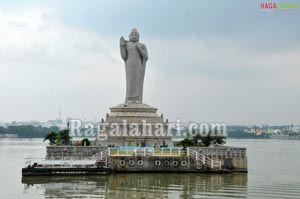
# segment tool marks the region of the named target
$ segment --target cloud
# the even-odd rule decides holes
[[[297,92],[300,84],[300,61],[298,57],[300,49],[289,48],[279,51],[250,51],[247,43],[236,41],[225,42],[221,40],[212,41],[196,38],[184,38],[180,40],[163,40],[149,41],[148,47],[152,52],[149,62],[155,72],[161,79],[150,80],[151,84],[146,82],[146,90],[151,90],[149,96],[156,96],[153,101],[153,104],[159,104],[171,116],[173,120],[177,117],[181,117],[187,120],[192,118],[197,121],[219,121],[238,124],[273,123],[287,123],[292,122],[297,123],[296,118],[300,115],[294,110],[298,105],[296,99],[300,100],[300,96]]]
[[[117,59],[118,54],[112,46],[118,43],[110,38],[101,36],[101,34],[74,27],[62,25],[51,10],[42,10],[38,9],[21,12],[17,12],[1,13],[0,52],[0,77],[2,96],[1,111],[1,120],[13,119],[14,117],[38,119],[40,118],[49,119],[49,114],[55,114],[53,108],[62,105],[72,114],[84,115],[88,111],[83,109],[85,105],[94,96],[93,92],[98,93],[100,98],[103,93],[114,95],[111,89],[120,90],[122,85],[118,84],[118,79],[123,77],[119,71],[121,60]],[[27,113],[26,117],[11,112],[13,108]],[[36,106],[43,107],[44,112],[36,112],[32,111]],[[71,109],[77,110],[74,113]]]
[[[98,13],[88,3],[82,8],[77,2],[75,8],[70,11],[65,4],[56,6],[27,7],[23,9],[0,10],[0,86],[1,92],[0,121],[23,120],[45,120],[57,117],[59,105],[63,107],[63,116],[92,119],[104,117],[109,107],[124,102],[125,92],[125,75],[124,64],[120,57],[118,41],[124,30],[129,31],[137,23],[141,36],[141,41],[147,45],[150,58],[147,64],[144,94],[145,102],[156,107],[171,121],[178,117],[184,120],[224,122],[239,124],[282,123],[297,123],[300,113],[296,111],[300,97],[299,90],[300,80],[299,41],[294,38],[299,29],[292,26],[295,19],[284,16],[284,20],[278,20],[280,15],[273,16],[269,13],[261,13],[253,8],[245,11],[242,19],[235,18],[241,10],[227,14],[230,9],[230,4],[213,12],[204,11],[197,15],[198,8],[189,4],[180,9],[177,4],[171,5],[178,15],[177,19],[174,14],[163,9],[152,15],[141,15],[147,6],[143,4],[139,11],[123,18],[120,12],[108,10],[111,5],[105,4]],[[214,9],[213,5],[206,4],[201,7]],[[284,40],[276,40],[279,35],[285,35]],[[167,27],[164,27],[165,21],[171,19]],[[161,18],[158,24],[153,22]],[[261,19],[256,25],[255,19]]]

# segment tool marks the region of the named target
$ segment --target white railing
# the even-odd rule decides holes
[[[95,165],[95,160],[50,160],[42,158],[26,158],[25,161],[25,167],[32,166],[35,164],[37,164],[37,166],[42,166],[42,167],[46,166],[51,167],[57,166],[62,167],[66,167],[83,166],[91,166]]]
[[[153,147],[154,148],[146,147],[127,148],[121,150],[119,147],[115,147],[117,148],[108,148],[108,152],[109,156],[180,156],[182,155],[182,151],[180,147],[172,148],[171,147],[165,148],[156,149]]]
[[[97,160],[102,160],[100,161],[105,160],[106,160],[109,155],[110,151],[110,149],[108,148],[104,150],[103,150],[100,152],[96,154],[95,154],[89,158],[87,159]]]
[[[105,164],[106,168],[108,163],[109,149],[106,149],[90,157],[85,159],[81,159],[75,160],[74,159],[66,160],[60,159],[62,160],[55,160],[40,158],[26,158],[25,161],[25,167],[32,166],[35,164],[37,164],[37,166],[43,167],[47,166],[48,167],[65,167],[84,166],[95,166],[96,162],[105,162]]]
[[[102,151],[101,152],[100,158],[102,161],[103,158],[107,158],[110,154],[110,149],[108,148]]]
[[[108,147],[107,149],[103,150],[100,152],[90,157],[89,159],[94,160],[94,161],[100,163],[98,162],[102,162],[103,163],[104,161],[105,167],[108,167],[108,159],[110,151]]]
[[[155,151],[157,152],[152,156],[180,156],[182,155],[182,151],[180,147],[174,148],[170,148],[170,147],[168,148],[161,148]]]
[[[221,169],[221,161],[217,161],[209,158],[201,154],[195,150],[190,148],[185,149],[187,150],[187,156],[189,156],[193,158],[197,161],[199,161],[204,165],[208,166],[208,167],[213,169],[218,168],[216,169]]]

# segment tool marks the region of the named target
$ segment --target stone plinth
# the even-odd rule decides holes
[[[103,141],[99,140],[97,142],[103,146],[162,146],[164,145],[173,146],[173,143],[171,139],[171,135],[168,131],[168,122],[164,120],[163,115],[159,116],[157,113],[157,108],[155,108],[146,104],[132,103],[124,103],[110,108],[111,113],[107,113],[105,121],[106,127],[106,134],[108,135],[108,139]],[[111,132],[116,128],[116,124],[120,130],[120,134],[111,136]],[[132,133],[131,129],[138,125],[138,132]],[[159,133],[154,131],[159,128],[163,129]]]
[[[143,120],[147,122],[148,123],[154,124],[159,123],[164,123],[163,118],[163,117],[158,115],[156,112],[157,112],[157,108],[152,107],[146,104],[137,104],[130,103],[126,104],[121,104],[111,108],[110,109],[111,112],[107,114],[106,121],[106,122],[111,123],[123,123],[123,120],[127,120],[127,123],[133,123],[142,124]]]

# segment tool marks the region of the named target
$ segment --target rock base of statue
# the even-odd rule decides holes
[[[172,136],[168,129],[168,121],[163,119],[163,115],[159,116],[157,113],[157,108],[152,107],[146,104],[130,103],[124,103],[110,108],[110,113],[107,113],[106,118],[104,122],[106,127],[105,130],[107,137],[106,139],[98,139],[96,142],[102,146],[151,146],[157,147],[166,146],[173,146]]]

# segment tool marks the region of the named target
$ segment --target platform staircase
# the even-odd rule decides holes
[[[97,163],[94,163],[100,167],[107,168],[108,168],[108,164],[109,152],[109,148],[106,149],[101,151],[102,152],[97,153],[89,158],[89,159],[97,161],[95,162]]]
[[[196,150],[192,148],[187,148],[187,156],[195,160],[195,165],[196,169],[202,169],[202,166],[204,166],[210,169],[215,170],[222,170],[221,163],[221,161],[217,161],[209,158],[200,153]]]

